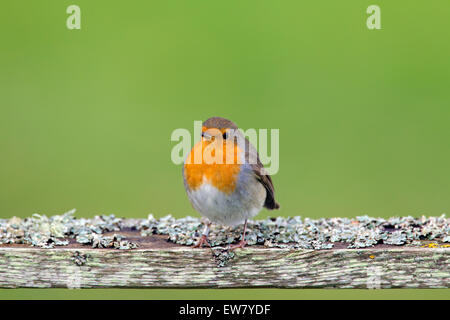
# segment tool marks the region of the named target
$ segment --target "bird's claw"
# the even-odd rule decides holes
[[[205,244],[209,246],[211,249],[211,246],[208,241],[206,235],[202,235],[200,239],[199,239],[197,243],[193,248],[200,248]]]
[[[243,249],[247,243],[247,241],[243,240],[242,240],[237,244],[231,245],[229,246],[229,250],[234,250],[239,248]]]

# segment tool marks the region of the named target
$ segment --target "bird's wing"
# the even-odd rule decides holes
[[[264,187],[266,190],[266,197],[264,205],[264,207],[271,210],[273,209],[277,209],[281,206],[276,202],[275,198],[274,189],[273,183],[271,177],[267,173],[258,157],[258,163],[256,164],[251,165],[256,178]]]
[[[268,174],[260,160],[259,156],[255,147],[249,142],[247,138],[245,138],[245,148],[246,152],[245,156],[247,161],[250,159],[256,159],[256,163],[251,165],[251,167],[256,179],[263,185],[266,190],[266,197],[264,207],[271,210],[280,208],[280,205],[276,202],[275,197],[275,193],[273,183],[271,178],[269,174]]]

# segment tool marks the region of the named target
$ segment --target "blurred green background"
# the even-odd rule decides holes
[[[278,212],[262,211],[258,217],[273,215],[319,217],[368,215],[387,217],[394,215],[439,215],[450,210],[450,125],[450,19],[449,0],[409,1],[307,1],[239,0],[219,1],[191,0],[114,2],[103,0],[42,0],[36,1],[2,0],[0,15],[0,218],[30,215],[35,212],[50,215],[77,208],[77,217],[112,213],[122,217],[145,217],[149,212],[159,217],[170,213],[175,216],[196,215],[184,192],[180,167],[170,162],[171,132],[177,128],[193,129],[193,122],[217,115],[230,118],[243,128],[280,128],[280,171],[273,178],[282,209]],[[199,297],[235,298],[362,297],[450,297],[448,290],[363,291],[307,290],[66,290],[0,290],[0,297],[194,298]],[[366,9],[371,3],[381,6],[382,30],[368,30]],[[66,9],[72,3],[81,7],[82,30],[68,30]]]

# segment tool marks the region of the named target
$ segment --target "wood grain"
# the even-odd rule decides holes
[[[234,258],[228,259],[228,251],[217,249],[198,249],[175,245],[156,245],[161,239],[148,240],[138,249],[129,250],[95,249],[74,245],[52,249],[42,249],[20,245],[0,246],[0,287],[5,288],[182,288],[243,288],[266,287],[289,288],[450,288],[450,248],[427,248],[378,246],[368,249],[296,250],[253,246],[240,250],[236,250]],[[219,267],[219,261],[224,261],[224,266]]]

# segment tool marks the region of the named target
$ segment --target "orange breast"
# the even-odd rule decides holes
[[[219,147],[212,142],[203,140],[198,142],[191,151],[187,158],[184,169],[185,178],[189,187],[194,190],[198,188],[205,182],[209,183],[221,191],[228,194],[232,193],[235,189],[240,169],[240,165],[239,160],[241,151],[234,143],[226,141]],[[221,150],[217,148],[222,148],[222,155],[218,154],[216,158],[216,152]],[[223,161],[216,161],[221,158]]]

